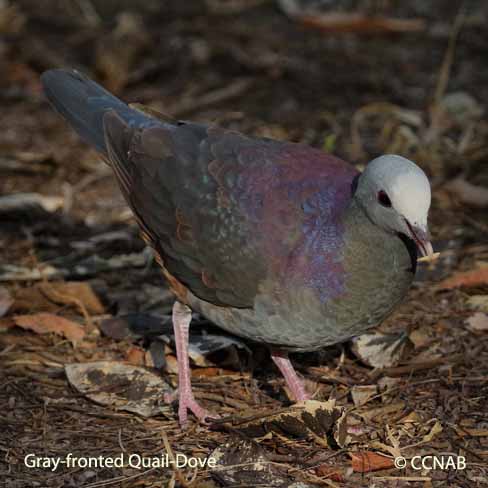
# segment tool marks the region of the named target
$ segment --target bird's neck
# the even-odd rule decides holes
[[[356,239],[367,240],[372,236],[381,236],[382,240],[393,236],[373,223],[364,210],[362,206],[354,196],[349,205],[344,211],[342,218],[342,222],[345,228],[346,232]]]
[[[393,263],[396,266],[401,263],[401,267],[415,272],[416,258],[415,245],[407,242],[398,235],[387,231],[375,224],[367,215],[360,203],[353,197],[350,204],[345,210],[342,218],[345,240],[347,246],[355,256],[351,258],[351,262],[365,261],[361,264],[361,268],[370,267],[374,272],[378,272],[378,268],[391,266]]]

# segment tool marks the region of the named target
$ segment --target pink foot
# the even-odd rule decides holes
[[[187,411],[190,410],[201,423],[206,425],[209,423],[207,419],[217,419],[221,417],[217,414],[213,414],[201,406],[194,398],[192,392],[180,396],[178,389],[170,393],[164,393],[164,399],[165,403],[172,403],[178,397],[179,408],[178,410],[179,422],[182,427],[186,427],[188,419]]]
[[[194,414],[200,422],[206,424],[208,419],[219,417],[212,414],[198,404],[194,397],[191,385],[190,370],[188,352],[188,344],[189,328],[191,320],[191,309],[187,306],[178,302],[174,303],[172,315],[175,338],[178,368],[178,379],[179,387],[178,391],[179,407],[178,412],[180,427],[185,428],[188,422],[188,409]],[[176,393],[165,395],[165,401],[172,401],[176,395]]]
[[[295,398],[297,402],[308,400],[313,397],[305,390],[302,380],[298,376],[289,358],[287,353],[274,351],[270,355],[284,377],[288,387]]]
[[[181,394],[179,400],[179,408],[178,410],[179,422],[182,428],[186,428],[188,419],[187,420],[188,409],[193,413],[200,423],[206,425],[210,424],[209,419],[216,419],[220,416],[211,413],[200,405],[194,398],[192,394],[190,395],[185,395]]]

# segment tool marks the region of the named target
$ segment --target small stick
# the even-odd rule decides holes
[[[440,252],[436,252],[429,256],[424,256],[420,258],[417,259],[417,262],[433,262],[437,260],[440,256],[441,253]]]

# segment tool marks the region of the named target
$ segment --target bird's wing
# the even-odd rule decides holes
[[[114,111],[106,114],[104,121],[106,146],[123,192],[146,236],[156,249],[169,273],[201,299],[223,306],[252,307],[261,283],[272,276],[279,280],[290,270],[306,275],[314,264],[307,257],[297,256],[297,252],[307,253],[322,252],[319,245],[327,246],[328,235],[321,235],[318,226],[331,222],[350,197],[351,182],[356,172],[351,166],[320,151],[301,145],[247,137],[239,133],[202,125],[181,122],[173,126],[156,124],[151,127],[131,127]]]
[[[350,199],[352,181],[357,173],[353,167],[320,151],[303,145],[247,137],[239,133],[192,123],[174,121],[149,109],[130,107],[84,75],[74,70],[50,70],[41,76],[46,95],[56,109],[73,127],[84,141],[93,146],[112,164],[122,191],[141,227],[146,240],[156,249],[169,278],[184,285],[200,298],[216,305],[238,307],[252,307],[261,285],[266,280],[266,293],[279,293],[282,286],[310,287],[325,300],[336,276],[337,256],[333,254],[341,247],[340,227],[337,218]]]

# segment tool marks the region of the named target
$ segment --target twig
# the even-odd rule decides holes
[[[370,379],[374,380],[378,378],[382,375],[393,377],[401,376],[406,374],[410,374],[414,372],[423,370],[446,364],[453,364],[461,362],[465,359],[463,354],[457,354],[447,358],[438,358],[426,361],[419,362],[415,362],[402,366],[373,370],[370,375]]]
[[[236,80],[232,83],[222,88],[216,89],[196,98],[190,98],[167,110],[175,117],[185,116],[189,114],[208,107],[239,96],[251,88],[255,84],[256,80],[253,78],[241,78]]]

